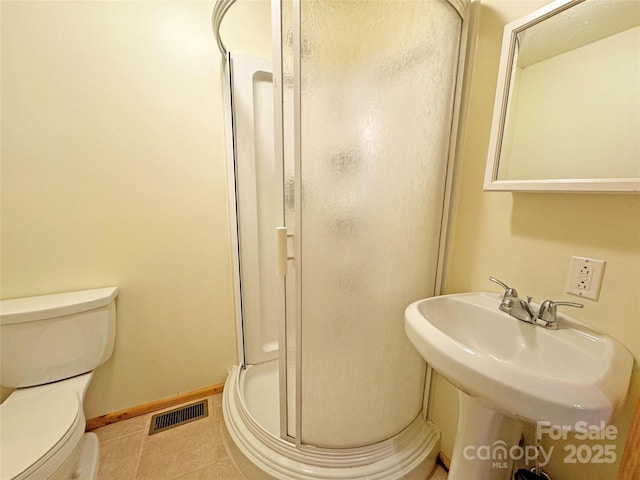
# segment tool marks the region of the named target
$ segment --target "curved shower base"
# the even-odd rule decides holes
[[[236,366],[229,373],[223,393],[223,412],[227,447],[239,467],[249,479],[300,480],[366,479],[370,480],[423,479],[433,470],[439,446],[440,434],[436,427],[419,416],[405,429],[393,437],[375,444],[357,448],[331,449],[304,446],[300,448],[270,433],[258,423],[248,408],[242,392],[251,391],[243,383],[247,376],[243,376],[240,368]]]

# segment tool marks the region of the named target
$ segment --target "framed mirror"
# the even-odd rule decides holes
[[[488,191],[520,191],[640,193],[640,1],[618,0],[557,0],[525,17],[506,25],[504,32],[484,189]]]

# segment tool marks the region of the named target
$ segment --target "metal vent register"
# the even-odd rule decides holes
[[[149,435],[155,434],[208,416],[208,408],[206,399],[192,404],[159,414],[154,415],[151,420]]]

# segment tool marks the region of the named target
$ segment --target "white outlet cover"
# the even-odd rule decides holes
[[[566,285],[566,292],[584,298],[588,298],[593,300],[597,300],[599,296],[606,261],[582,257],[572,256]],[[590,272],[585,275],[585,271]]]

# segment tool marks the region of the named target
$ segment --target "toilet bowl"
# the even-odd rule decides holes
[[[0,385],[16,389],[0,406],[0,480],[92,480],[96,479],[99,448],[97,438],[94,433],[85,433],[84,396],[93,377],[93,370],[106,361],[113,351],[115,335],[115,299],[119,291],[115,287],[95,290],[0,301]]]

